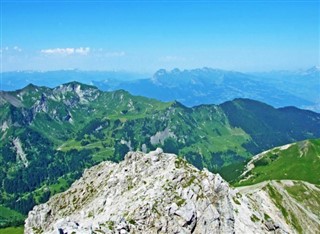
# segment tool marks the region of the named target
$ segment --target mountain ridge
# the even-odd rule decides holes
[[[233,189],[217,174],[213,174],[205,169],[201,171],[189,164],[184,160],[172,154],[165,154],[160,148],[147,154],[140,152],[129,152],[121,163],[104,162],[85,171],[84,175],[65,192],[52,197],[47,203],[35,207],[29,214],[25,224],[25,233],[43,232],[47,233],[64,232],[75,232],[88,233],[92,232],[111,233],[129,233],[133,232],[158,233],[266,233],[273,231],[280,233],[299,233],[304,229],[313,234],[320,227],[319,220],[310,214],[313,219],[301,218],[306,214],[294,204],[285,213],[281,210],[284,200],[276,197],[271,194],[286,194],[287,184],[296,182],[270,182],[265,185],[259,185],[262,189]],[[309,191],[319,195],[320,188],[310,187]],[[292,197],[288,195],[290,202],[294,201]],[[302,219],[297,222],[297,217]]]
[[[150,79],[143,79],[120,83],[114,86],[110,83],[95,82],[95,84],[104,90],[111,90],[119,88],[124,88],[134,94],[141,94],[143,91],[145,96],[156,98],[163,101],[178,100],[189,107],[201,104],[220,104],[224,102],[238,97],[256,99],[261,101],[278,107],[292,105],[309,109],[318,110],[317,105],[319,97],[317,93],[317,85],[319,88],[320,76],[319,71],[312,69],[307,73],[296,72],[288,73],[282,82],[288,83],[289,89],[282,85],[281,80],[277,84],[273,81],[282,76],[284,72],[274,71],[272,74],[277,78],[271,79],[265,78],[263,73],[244,73],[240,72],[209,68],[182,70],[176,68],[169,71],[162,69],[158,70]],[[300,83],[304,82],[306,76],[311,76],[310,84],[307,89],[299,90],[297,97],[292,87],[298,88]],[[304,98],[302,93],[310,91],[307,99]],[[302,79],[294,78],[291,76],[297,76]],[[300,87],[307,87],[301,83]]]
[[[306,69],[302,71],[279,71],[255,73],[248,73],[209,68],[198,68],[196,69],[185,70],[174,69],[170,71],[163,69],[157,71],[152,75],[141,75],[118,72],[61,71],[32,73],[14,73],[16,72],[3,73],[3,82],[1,87],[5,90],[11,90],[21,88],[31,82],[40,85],[50,86],[52,88],[63,83],[75,80],[84,83],[97,86],[104,91],[110,91],[120,89],[124,89],[135,95],[142,95],[151,98],[155,98],[162,101],[170,101],[177,100],[189,107],[202,104],[220,104],[226,101],[239,97],[255,99],[265,102],[277,107],[290,106],[290,105],[319,112],[319,104],[320,98],[319,94],[320,76],[319,71],[315,68]]]
[[[256,155],[250,160],[246,166],[246,170],[241,175],[236,183],[237,186],[242,185],[248,185],[268,180],[281,180],[288,179],[295,180],[299,179],[313,184],[320,185],[320,173],[319,175],[320,168],[318,167],[320,160],[320,139],[315,139],[311,140],[306,140],[285,145],[268,150]],[[290,166],[285,166],[290,163]]]

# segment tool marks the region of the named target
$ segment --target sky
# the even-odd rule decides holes
[[[101,0],[97,1],[74,0],[68,1],[28,0],[0,0],[1,12],[1,71],[39,70],[43,71],[67,69],[94,70],[122,70],[136,72],[154,72],[160,68],[171,69],[175,68],[186,69],[208,67],[242,71],[292,70],[306,68],[320,64],[320,48],[319,44],[320,24],[320,0],[311,1],[305,0],[298,1],[276,0],[263,1],[259,0],[243,1],[190,1],[184,0],[162,1],[158,0],[122,1]]]

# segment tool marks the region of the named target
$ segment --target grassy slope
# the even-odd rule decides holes
[[[252,137],[252,142],[248,142],[245,147],[251,153],[256,154],[269,149],[292,142],[295,142],[307,139],[315,138],[313,133],[316,133],[317,137],[320,137],[320,132],[319,123],[320,119],[319,114],[312,112],[298,109],[294,107],[289,107],[276,109],[264,103],[247,99],[236,99],[233,101],[227,102],[220,105],[228,117],[231,126],[241,128]]]
[[[0,206],[0,228],[5,226],[8,222],[9,220],[12,224],[16,224],[15,225],[23,223],[23,221],[25,218],[25,216],[18,212],[3,206]]]
[[[20,227],[11,227],[0,229],[0,234],[23,234],[24,232],[24,227],[22,226]]]
[[[282,150],[280,148],[276,148],[265,153],[263,157],[253,162],[255,166],[246,176],[244,180],[235,184],[235,185],[240,186],[253,184],[268,180],[280,180],[285,179],[306,181],[315,184],[320,184],[320,139],[313,140],[308,140],[292,144],[289,148]]]

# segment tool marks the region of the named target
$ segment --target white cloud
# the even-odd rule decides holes
[[[20,52],[23,50],[17,46],[15,46],[14,45],[13,50]]]
[[[78,48],[62,48],[46,49],[42,49],[40,52],[44,54],[51,55],[71,55],[73,54],[86,55],[91,52],[89,47],[80,47]]]
[[[6,53],[6,54],[14,52],[22,52],[22,49],[20,47],[16,46],[10,47],[7,46],[5,47],[0,48],[0,52],[2,53]]]
[[[83,55],[87,55],[90,51],[90,48],[88,47],[85,48],[81,47],[80,48],[76,48],[75,51],[75,53]]]

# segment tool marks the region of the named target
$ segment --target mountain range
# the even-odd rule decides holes
[[[276,107],[293,106],[317,110],[320,98],[319,94],[320,84],[320,72],[318,69],[308,70],[310,72],[296,73],[287,73],[283,76],[283,72],[273,72],[272,75],[265,73],[247,74],[238,72],[207,68],[202,69],[184,70],[175,69],[168,71],[162,69],[158,71],[150,79],[141,79],[114,84],[109,81],[97,81],[93,83],[103,90],[109,90],[124,89],[135,95],[140,95],[164,101],[169,101],[176,100],[189,107],[204,104],[220,104],[226,101],[238,98],[249,98],[264,102]],[[308,95],[303,95],[308,91]]]
[[[53,88],[63,83],[76,80],[80,82],[97,86],[100,89],[106,91],[113,91],[121,89],[128,91],[132,94],[139,95],[163,101],[178,101],[184,105],[190,107],[203,104],[219,104],[237,98],[247,98],[260,101],[276,107],[293,106],[320,112],[320,71],[318,67],[313,67],[305,70],[291,71],[277,71],[254,73],[245,73],[218,69],[206,68],[187,70],[180,70],[176,68],[171,71],[160,69],[152,75],[123,72],[109,72],[69,70],[45,72],[8,72],[2,73],[2,80],[0,89],[10,91],[23,88],[30,83],[41,86],[45,86]]]
[[[177,154],[200,169],[206,168],[213,172],[218,172],[229,181],[235,181],[243,172],[246,163],[256,154],[274,147],[307,139],[320,138],[320,114],[314,112],[293,107],[276,108],[258,101],[247,99],[237,99],[217,105],[202,105],[190,108],[178,102],[163,102],[139,96],[135,96],[123,90],[104,92],[93,86],[72,82],[52,88],[29,85],[20,90],[0,93],[0,150],[0,176],[1,186],[0,209],[5,210],[6,217],[2,217],[1,225],[4,227],[13,222],[21,222],[21,218],[36,204],[47,201],[49,197],[68,188],[72,182],[79,178],[85,169],[106,160],[120,162],[128,151],[137,150],[145,152],[161,147],[167,152]]]

